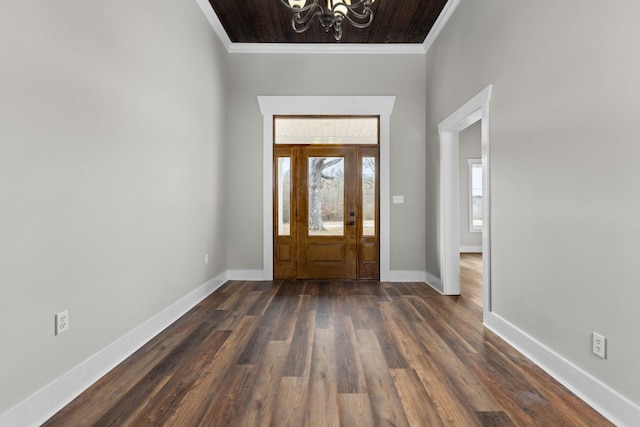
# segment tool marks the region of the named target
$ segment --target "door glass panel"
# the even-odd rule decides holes
[[[375,177],[376,163],[376,157],[362,157],[362,206],[363,236],[374,236],[376,228],[375,207],[376,181]]]
[[[291,206],[291,162],[290,157],[278,157],[277,168],[277,192],[278,190],[277,201],[278,229],[278,235],[283,236],[290,236]]]
[[[344,235],[344,157],[309,157],[308,186],[309,235],[313,236],[322,235]]]

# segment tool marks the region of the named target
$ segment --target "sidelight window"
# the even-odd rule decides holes
[[[277,184],[276,186],[278,191],[277,198],[277,211],[278,217],[277,221],[278,227],[277,226],[279,236],[290,236],[291,208],[291,157],[278,157],[277,162]]]
[[[362,212],[363,230],[362,234],[365,236],[375,236],[376,224],[376,157],[362,157]]]

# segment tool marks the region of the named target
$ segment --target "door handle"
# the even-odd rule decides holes
[[[355,221],[351,220],[353,221],[349,221],[348,224],[349,226],[353,226],[355,225]]]

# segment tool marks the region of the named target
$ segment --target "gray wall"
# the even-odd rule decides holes
[[[227,55],[195,1],[128,2],[35,1],[5,0],[0,15],[0,121],[0,308],[4,325],[0,330],[0,415],[225,269],[225,210],[224,87]],[[54,314],[64,309],[70,310],[70,331],[54,337]],[[204,253],[209,252],[210,264],[204,265]]]
[[[640,239],[640,208],[638,162],[640,155],[640,129],[637,125],[640,65],[640,28],[637,24],[640,2],[630,0],[608,3],[581,0],[525,2],[463,0],[427,55],[427,235],[433,235],[438,206],[438,123],[489,84],[495,85],[491,105],[492,272],[493,310],[498,314],[562,356],[640,405],[640,342],[638,338],[640,287],[636,242]],[[609,360],[600,360],[590,353],[591,331],[597,331],[609,338]],[[427,239],[427,269],[437,275],[437,247],[434,240]]]
[[[0,312],[14,323],[0,330],[0,385],[1,414],[225,269],[262,269],[262,122],[256,95],[397,95],[391,122],[391,194],[404,194],[405,205],[391,205],[391,269],[425,271],[438,275],[438,123],[488,84],[495,84],[491,108],[493,309],[501,316],[640,405],[637,331],[640,272],[635,267],[635,241],[640,238],[637,161],[640,135],[636,122],[640,52],[639,2],[628,0],[611,5],[590,1],[541,2],[463,1],[425,59],[422,55],[227,55],[195,2],[115,3],[7,0],[0,15],[0,121]],[[595,330],[609,337],[609,360],[603,361],[589,354],[590,332]],[[53,334],[53,314],[69,308],[72,329],[56,338]],[[211,264],[202,264],[208,251]]]
[[[469,172],[468,159],[481,159],[481,127],[479,121],[459,133],[459,196],[460,224],[460,246],[465,246],[482,247],[482,232],[469,232],[469,207],[470,201],[469,194],[470,190],[469,185]]]
[[[268,55],[264,54],[231,54],[230,59],[230,80],[229,89],[232,94],[229,105],[229,170],[227,191],[229,195],[228,268],[237,270],[263,269],[262,238],[262,161],[263,123],[256,96],[261,95],[393,95],[397,97],[391,120],[391,194],[404,194],[405,204],[391,206],[391,270],[425,270],[425,235],[424,227],[425,195],[424,191],[425,121],[424,79],[425,65],[423,55],[361,55],[321,54],[317,55],[289,54]]]

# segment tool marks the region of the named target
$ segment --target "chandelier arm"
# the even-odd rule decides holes
[[[331,13],[342,16],[354,25],[363,25],[367,26],[371,24],[373,17],[373,12],[371,8],[372,0],[362,0],[358,2],[350,4],[342,3],[334,3],[331,9]],[[362,7],[362,12],[357,11]],[[347,9],[346,14],[342,9]],[[361,29],[365,27],[357,27]],[[361,21],[368,21],[365,23]]]
[[[336,13],[340,15],[345,19],[353,26],[360,29],[367,28],[372,23],[373,19],[373,13],[371,9],[367,9],[364,14],[357,14],[356,18],[367,19],[367,22],[360,22],[351,18],[349,14],[345,14],[341,12]]]
[[[336,8],[346,8],[349,12],[359,16],[360,18],[364,18],[366,16],[371,12],[372,8],[372,0],[361,0],[354,3],[349,4],[343,3],[335,3],[331,11],[335,11]],[[357,11],[361,8],[362,12]]]
[[[362,0],[357,2],[349,4],[345,4],[346,7],[351,10],[354,11],[361,8],[364,10],[365,9],[371,9],[372,7],[373,2],[370,0]]]
[[[341,20],[338,20],[334,26],[334,39],[337,41],[341,41],[342,35],[342,33]]]
[[[314,22],[314,18],[321,15],[322,11],[320,10],[313,13],[308,13],[303,17],[296,19],[300,15],[298,14],[294,15],[291,20],[291,24],[293,29],[296,33],[301,33],[307,30],[312,26]],[[298,25],[303,25],[299,28]]]
[[[337,13],[341,13],[346,16],[347,15],[352,15],[359,19],[366,19],[370,16],[368,15],[373,15],[373,11],[369,8],[365,8],[361,13],[357,11],[353,10],[349,10],[347,14],[338,11]]]

